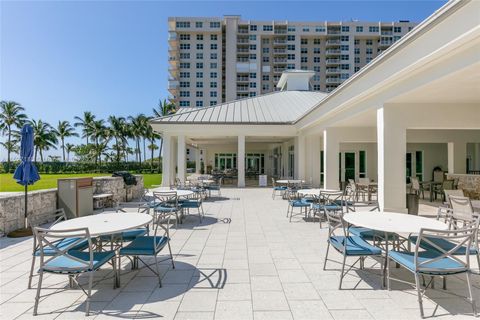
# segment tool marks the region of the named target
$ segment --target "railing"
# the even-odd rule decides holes
[[[247,82],[249,81],[249,77],[247,76],[245,77],[237,77],[237,81],[240,82]]]
[[[327,59],[326,62],[328,64],[339,64],[340,62],[340,60],[338,59]]]
[[[327,30],[327,35],[336,35],[341,34],[341,31],[339,30]]]
[[[249,53],[249,48],[238,48],[237,51],[237,53]]]
[[[239,38],[237,38],[237,43],[246,44],[244,43],[248,44],[249,43],[249,39]]]
[[[341,79],[339,78],[326,78],[326,83],[337,83],[341,82]]]
[[[249,87],[247,86],[237,86],[237,91],[241,92],[245,92],[249,90]]]
[[[328,45],[340,45],[341,41],[339,39],[337,40],[327,40],[326,43]]]
[[[327,75],[328,74],[340,73],[340,69],[338,68],[327,68],[326,71]]]
[[[328,49],[327,51],[326,49],[326,54],[340,54],[341,52],[341,50],[337,49]]]
[[[480,175],[480,170],[468,170],[467,173],[468,174],[476,175]]]
[[[286,49],[274,49],[274,53],[286,53]]]

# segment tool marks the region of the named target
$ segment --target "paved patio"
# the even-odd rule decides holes
[[[327,228],[319,229],[319,224],[300,220],[289,223],[285,216],[287,203],[279,198],[271,200],[271,189],[249,189],[223,189],[223,198],[204,202],[206,217],[201,225],[196,216],[188,217],[185,224],[173,231],[172,243],[176,267],[173,271],[168,261],[162,264],[163,287],[159,288],[153,274],[146,267],[132,272],[127,264],[122,267],[122,284],[120,289],[113,290],[111,270],[107,269],[97,272],[92,305],[92,319],[115,318],[206,319],[410,319],[420,318],[416,292],[407,286],[393,283],[393,291],[381,290],[378,263],[369,261],[367,267],[374,264],[374,270],[355,271],[346,276],[342,290],[338,290],[340,264],[329,262],[326,271],[322,270],[326,246]],[[31,319],[35,289],[26,290],[31,257],[32,239],[11,239],[1,238],[0,319]],[[68,289],[66,276],[47,275],[43,283],[50,288],[43,290],[37,319],[67,319],[84,318],[84,296],[80,289]],[[426,315],[441,318],[471,318],[471,307],[458,297],[444,293],[438,278],[435,290],[429,290],[424,301]],[[448,282],[449,292],[465,295],[464,277],[451,277]],[[480,276],[473,276],[475,297],[480,301]],[[394,269],[393,275],[412,280],[402,269]],[[330,257],[339,261],[339,255],[333,252]],[[231,222],[221,220],[228,217]]]

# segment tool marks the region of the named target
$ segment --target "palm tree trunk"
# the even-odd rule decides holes
[[[37,153],[38,147],[35,146],[34,153],[34,161],[36,164],[37,160]]]
[[[159,150],[158,165],[158,171],[160,174],[161,170],[161,157],[163,145],[163,138],[160,138],[160,142],[161,142]]]
[[[12,126],[8,125],[8,140],[7,157],[7,172],[9,172],[10,168],[10,162],[11,144],[11,127]]]
[[[63,157],[63,161],[64,163],[66,159],[65,154],[64,138],[63,137],[61,138],[62,146]]]
[[[144,136],[143,141],[143,147],[144,161],[146,161],[146,156],[147,158],[146,153],[146,140]]]
[[[120,146],[119,146],[117,137],[115,137],[115,142],[117,154],[117,163],[121,162],[120,161]]]
[[[154,149],[153,147],[154,143],[154,139],[152,139],[151,142],[152,147],[151,150],[151,160],[150,162],[151,172],[153,172],[153,165]]]
[[[43,159],[43,152],[41,148],[40,151],[39,149],[41,162],[43,165],[44,160]]]

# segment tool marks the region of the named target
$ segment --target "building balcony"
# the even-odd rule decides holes
[[[339,74],[341,72],[340,68],[327,68],[326,70],[326,74]]]
[[[285,29],[275,29],[274,32],[274,34],[287,34],[287,30]]]
[[[341,31],[339,30],[328,30],[327,28],[327,35],[340,35],[341,33]]]
[[[247,86],[237,86],[237,92],[247,92],[249,91],[249,87]]]
[[[382,35],[393,35],[393,32],[391,31],[383,31],[382,29],[381,34]]]
[[[249,82],[249,77],[247,76],[242,76],[238,77],[237,75],[237,82]]]
[[[273,50],[274,54],[285,54],[287,53],[286,49],[280,48],[275,49]]]
[[[279,45],[283,46],[287,44],[287,41],[284,39],[274,39],[273,44],[277,46]]]
[[[246,53],[248,54],[250,50],[249,50],[248,46],[247,48],[237,48],[237,53]]]
[[[287,63],[287,59],[285,58],[274,58],[273,61],[275,64],[285,64]]]
[[[341,42],[340,39],[330,39],[326,41],[326,45],[327,47],[336,46],[340,46]]]
[[[338,84],[342,82],[342,80],[338,77],[327,77],[326,79],[326,83],[331,84]]]
[[[169,90],[174,89],[178,89],[179,87],[179,81],[175,79],[171,78],[169,78],[168,87]]]
[[[339,59],[335,59],[329,58],[331,59],[326,59],[326,64],[329,65],[336,65],[340,64],[340,60]]]
[[[249,33],[248,29],[238,29],[238,33],[241,34],[248,34]]]
[[[393,40],[384,40],[379,42],[379,46],[384,47],[389,46],[393,44]]]
[[[273,69],[274,73],[281,73],[287,69],[283,67],[274,67]]]
[[[249,43],[249,39],[247,38],[237,38],[237,44],[247,44]]]
[[[337,55],[341,53],[341,50],[339,49],[327,49],[326,51],[326,55]]]

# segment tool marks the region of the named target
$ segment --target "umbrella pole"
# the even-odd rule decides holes
[[[28,207],[27,198],[28,190],[28,186],[26,183],[25,188],[25,228],[28,228],[27,218],[28,210],[27,211]]]

